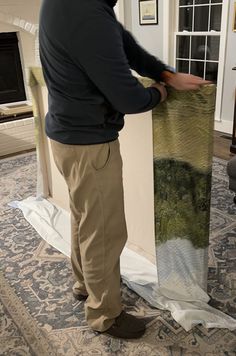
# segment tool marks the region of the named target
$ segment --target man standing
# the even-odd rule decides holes
[[[120,291],[120,275],[119,258],[127,239],[126,225],[124,211],[122,172],[122,161],[119,148],[118,133],[124,126],[124,114],[132,114],[148,111],[167,98],[166,88],[159,82],[164,82],[180,90],[196,89],[205,82],[200,78],[180,73],[172,74],[165,65],[138,45],[130,33],[126,31],[116,19],[113,9],[116,0],[44,0],[40,17],[40,54],[45,79],[49,93],[49,110],[46,117],[46,132],[51,142],[55,162],[59,170],[64,177],[68,186],[70,199],[72,240],[71,262],[76,281],[72,291],[77,299],[86,299],[85,309],[88,325],[94,330],[123,338],[137,338],[142,336],[145,330],[143,321],[122,311]],[[131,73],[131,68],[143,76],[151,77],[156,83],[146,90]]]

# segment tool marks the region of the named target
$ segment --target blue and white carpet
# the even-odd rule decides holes
[[[44,241],[24,218],[21,211],[10,208],[7,204],[13,200],[21,200],[36,193],[36,157],[34,152],[26,155],[0,161],[1,183],[0,198],[0,355],[69,355],[104,355],[163,356],[167,355],[200,356],[235,356],[236,344],[236,332],[225,329],[206,329],[200,325],[187,332],[173,320],[169,312],[154,309],[140,297],[126,287],[122,286],[123,303],[126,310],[146,318],[148,329],[144,337],[136,341],[127,341],[110,338],[104,335],[94,333],[87,327],[84,317],[83,303],[75,301],[71,293],[73,279],[69,260]],[[208,291],[212,299],[210,304],[236,319],[236,208],[233,202],[233,195],[228,189],[228,180],[225,169],[227,162],[214,158],[211,218],[211,233],[209,255]]]

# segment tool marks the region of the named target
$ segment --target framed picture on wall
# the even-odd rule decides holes
[[[149,25],[158,24],[158,0],[139,0],[139,19],[140,25]]]

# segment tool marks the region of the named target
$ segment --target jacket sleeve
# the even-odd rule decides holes
[[[131,33],[124,29],[122,25],[120,24],[122,30],[123,36],[124,49],[129,63],[130,67],[142,76],[148,77],[157,81],[157,82],[161,80],[161,73],[166,70],[168,70],[166,65],[154,56],[149,53],[137,43]]]
[[[77,33],[69,40],[70,51],[74,63],[79,66],[116,110],[124,114],[128,114],[139,113],[151,110],[160,102],[161,96],[159,91],[155,88],[146,88],[132,75],[128,59],[124,49],[122,32],[119,23],[109,13],[102,17],[101,14],[91,16],[83,22],[83,26],[80,24],[74,33]]]

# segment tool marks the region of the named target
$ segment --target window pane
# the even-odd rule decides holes
[[[210,25],[210,30],[220,31],[221,29],[221,19],[222,9],[222,5],[213,5],[215,6],[211,6],[211,10]]]
[[[206,37],[204,36],[192,36],[191,49],[191,58],[196,59],[205,59],[205,55],[206,45],[205,47],[206,41]]]
[[[206,75],[205,79],[210,80],[214,82],[218,81],[217,80],[218,70],[218,63],[214,63],[208,62],[206,64]]]
[[[211,0],[211,3],[222,3],[222,0]]]
[[[195,7],[194,26],[194,31],[208,31],[208,26],[209,10],[209,6],[197,6]]]
[[[187,5],[192,5],[193,4],[193,0],[180,0],[179,4],[180,6]]]
[[[187,7],[185,8],[180,8],[179,13],[179,31],[183,31],[184,30],[188,31],[192,31],[192,26],[193,12],[193,8]]]
[[[189,58],[190,40],[190,36],[177,36],[177,46],[176,57],[179,58]]]
[[[179,60],[177,60],[176,63],[176,69],[178,72],[189,73],[189,61]]]
[[[192,74],[203,78],[204,76],[204,62],[202,61],[191,61],[190,73]]]
[[[219,60],[219,51],[220,41],[220,37],[216,36],[208,36],[207,39],[207,55],[206,59],[209,60]]]
[[[195,4],[209,4],[210,0],[195,0]]]

